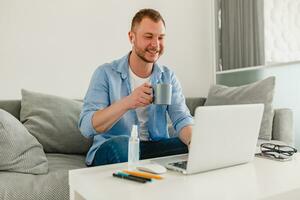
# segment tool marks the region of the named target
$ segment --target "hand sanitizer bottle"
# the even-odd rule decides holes
[[[139,162],[140,147],[139,145],[140,141],[138,137],[138,132],[137,125],[133,125],[131,133],[131,137],[129,138],[128,151],[128,166],[129,168],[133,168],[137,166],[138,160]]]

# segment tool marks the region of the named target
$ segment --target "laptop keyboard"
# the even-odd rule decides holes
[[[178,161],[180,162],[170,163],[170,165],[181,168],[182,169],[186,169],[187,167],[187,161]]]

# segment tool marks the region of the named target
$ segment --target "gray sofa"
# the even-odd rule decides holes
[[[69,199],[68,170],[86,167],[85,162],[85,153],[79,154],[56,153],[52,151],[48,152],[44,149],[48,161],[49,171],[45,174],[39,175],[2,171],[0,171],[0,199],[10,200],[11,199],[45,199],[58,200]],[[273,140],[279,140],[289,144],[293,144],[292,117],[292,112],[288,109],[276,109],[274,115],[272,137]],[[21,100],[0,100],[0,108],[12,114],[15,118],[20,119]],[[205,98],[187,98],[186,103],[192,114],[194,114],[195,107],[204,105]]]

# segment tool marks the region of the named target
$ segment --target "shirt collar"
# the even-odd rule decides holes
[[[153,68],[153,70],[151,80],[152,84],[155,84],[160,83],[158,82],[162,79],[163,69],[158,63],[154,63]]]
[[[112,67],[115,70],[120,73],[120,75],[122,79],[126,79],[129,75],[129,63],[128,61],[130,52],[129,54],[128,52],[128,54],[124,56],[119,60],[114,61],[114,63]]]

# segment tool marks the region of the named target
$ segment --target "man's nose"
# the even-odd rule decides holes
[[[151,46],[156,47],[160,46],[159,45],[159,39],[157,38],[153,38],[151,41]]]

